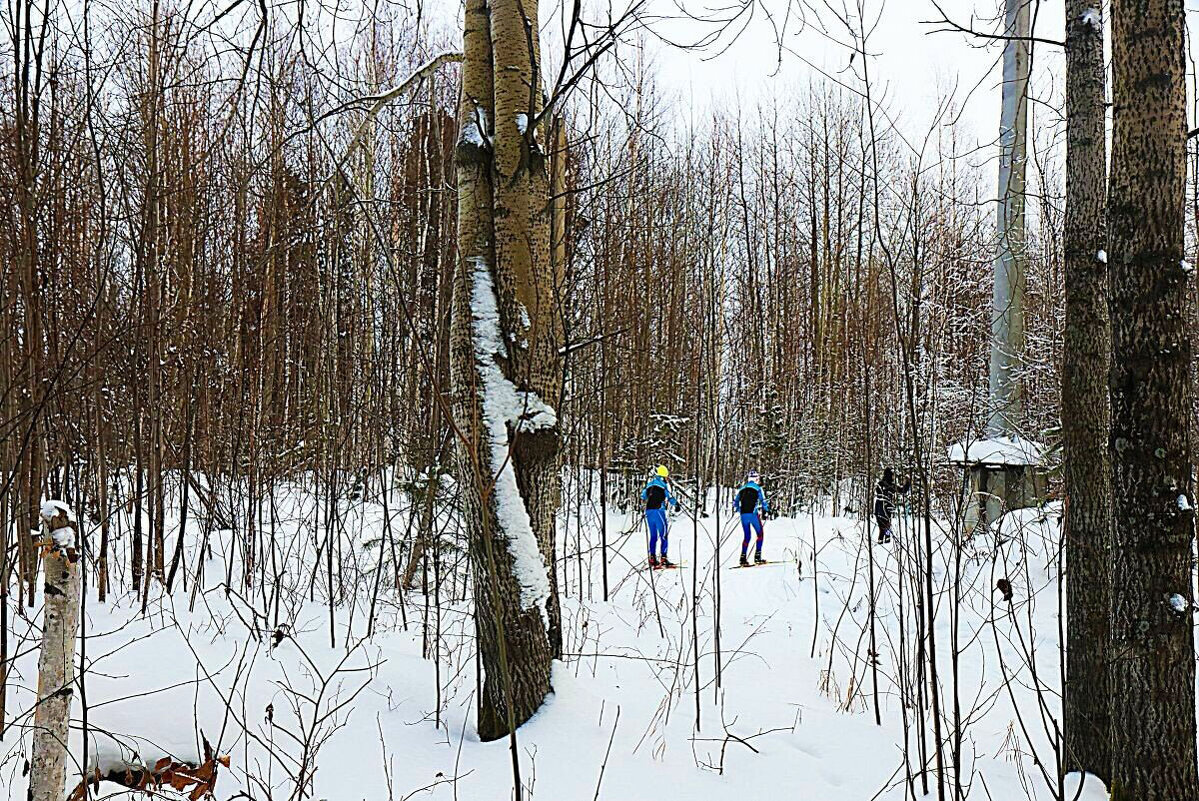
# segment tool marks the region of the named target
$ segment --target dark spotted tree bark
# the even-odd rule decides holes
[[[560,265],[550,257],[550,176],[542,143],[550,141],[547,124],[537,124],[542,109],[535,5],[511,0],[469,0],[466,6],[460,136],[456,151],[459,204],[459,261],[454,290],[451,365],[460,470],[473,569],[481,679],[478,697],[479,738],[490,741],[510,734],[537,710],[550,690],[550,668],[558,640],[559,616],[553,571],[554,521],[560,497],[558,419],[553,407],[561,393],[561,324],[557,300]]]
[[[1067,144],[1064,243],[1066,297],[1062,365],[1061,419],[1065,451],[1065,486],[1067,502],[1064,529],[1067,576],[1066,597],[1067,610],[1066,677],[1064,699],[1065,771],[1085,770],[1107,781],[1110,775],[1110,720],[1107,676],[1111,579],[1109,565],[1112,518],[1111,463],[1108,448],[1111,421],[1108,385],[1111,336],[1108,306],[1105,213],[1106,174],[1105,83],[1101,11],[1088,0],[1068,0],[1066,7],[1066,72]]]
[[[1183,262],[1185,167],[1185,37],[1183,0],[1119,0],[1112,5],[1113,79],[1113,146],[1108,208],[1112,339],[1111,377],[1113,478],[1115,499],[1110,662],[1112,798],[1121,801],[1195,801],[1199,796],[1199,776],[1196,769],[1195,666],[1191,604],[1193,517],[1192,471],[1188,435],[1192,404],[1189,334],[1186,330],[1189,266]]]

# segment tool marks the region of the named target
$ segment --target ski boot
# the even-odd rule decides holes
[[[755,554],[754,561],[755,566],[756,565],[764,564],[768,561],[763,558],[761,553],[759,552]]]
[[[742,554],[740,558],[739,567],[749,567],[750,564],[746,555]]]
[[[658,567],[662,569],[666,569],[675,567],[675,564],[670,561],[664,554],[659,561]]]
[[[649,568],[657,568],[659,565],[659,561],[657,556],[651,553],[648,558]]]

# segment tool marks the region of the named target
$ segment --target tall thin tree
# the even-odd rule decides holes
[[[1111,422],[1108,384],[1111,332],[1108,314],[1105,211],[1106,148],[1105,133],[1105,67],[1103,54],[1102,13],[1090,0],[1069,0],[1066,6],[1066,192],[1063,245],[1066,299],[1063,332],[1061,419],[1065,452],[1065,487],[1067,506],[1064,522],[1065,558],[1069,573],[1066,588],[1067,635],[1064,698],[1065,771],[1085,770],[1107,781],[1110,775],[1109,704],[1107,677],[1111,576],[1108,562],[1112,521],[1111,462],[1107,446]]]

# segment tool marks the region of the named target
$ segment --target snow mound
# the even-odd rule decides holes
[[[1044,460],[1044,450],[1038,442],[1015,437],[998,437],[955,443],[948,448],[948,460],[954,465],[984,466],[1040,466]]]
[[[181,763],[198,764],[202,761],[195,744],[179,740],[166,744],[134,735],[94,731],[89,731],[89,746],[87,752],[87,773],[99,771],[103,774],[128,770],[139,771],[153,771],[155,764],[163,759]],[[190,732],[190,727],[185,727],[186,731]]]
[[[1038,564],[1045,565],[1054,559],[1058,549],[1062,516],[1062,504],[1058,502],[1050,502],[1042,506],[1011,510],[1002,515],[994,524],[994,534],[998,541],[1017,541],[1023,544],[1022,555],[1037,558]]]
[[[1073,801],[1108,801],[1109,795],[1104,782],[1093,774],[1073,772],[1066,775],[1064,779],[1064,797]]]

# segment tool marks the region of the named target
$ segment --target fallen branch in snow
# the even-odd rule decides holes
[[[719,761],[716,765],[700,762],[702,766],[710,770],[716,770],[718,774],[723,775],[725,758],[728,744],[735,742],[742,744],[756,754],[762,753],[749,741],[770,734],[780,732],[794,732],[794,726],[788,727],[778,727],[759,731],[758,733],[742,737],[733,733],[722,720],[722,726],[726,735],[722,738],[692,738],[692,742],[721,742],[720,756]],[[732,723],[736,724],[736,718]]]
[[[593,797],[593,801],[599,801],[603,778],[607,767],[611,752],[613,743],[619,723],[621,709],[618,704],[615,719],[612,730],[601,767],[597,781],[595,793]]]
[[[216,756],[212,754],[211,747],[205,740],[205,760],[199,764],[175,761],[168,757],[163,757],[150,766],[128,764],[111,766],[104,768],[97,766],[88,778],[80,782],[69,797],[69,801],[85,801],[88,794],[88,784],[98,787],[101,781],[108,781],[136,791],[158,794],[165,786],[181,792],[187,791],[187,797],[193,801],[205,796],[213,796],[219,767],[230,767],[229,756]]]

